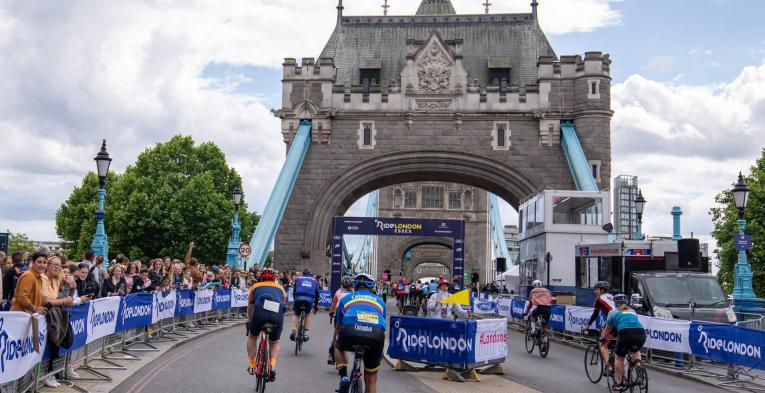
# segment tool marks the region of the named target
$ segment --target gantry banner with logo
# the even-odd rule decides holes
[[[332,293],[339,289],[342,274],[343,256],[343,235],[413,236],[434,237],[450,237],[454,240],[452,277],[458,278],[460,286],[464,287],[464,220],[441,219],[395,218],[367,217],[347,217],[339,216],[334,218],[331,256],[332,262]]]

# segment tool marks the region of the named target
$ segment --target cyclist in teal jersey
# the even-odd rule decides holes
[[[602,333],[603,338],[607,337],[612,330],[618,332],[615,350],[616,359],[615,363],[616,383],[613,388],[618,391],[621,387],[623,377],[625,373],[625,356],[630,353],[633,361],[637,363],[641,361],[640,350],[644,345],[646,341],[645,329],[640,322],[635,311],[627,306],[627,296],[623,294],[614,296],[614,303],[616,308],[609,313],[606,320],[606,326]]]

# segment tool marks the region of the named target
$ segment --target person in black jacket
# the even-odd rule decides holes
[[[82,296],[88,295],[92,299],[100,297],[100,287],[91,274],[91,269],[87,263],[81,263],[77,265],[76,281],[75,279],[77,293]]]
[[[15,288],[19,278],[26,269],[27,266],[23,263],[24,252],[16,252],[12,255],[13,267],[4,271],[2,275],[2,299],[6,301],[5,307],[0,307],[0,311],[5,311],[10,310],[10,304],[15,292]]]
[[[123,276],[123,269],[121,265],[115,265],[112,269],[110,276],[105,280],[101,289],[101,297],[118,296],[123,296],[127,294],[126,282]]]
[[[150,274],[148,269],[145,268],[141,270],[140,276],[135,278],[133,281],[133,285],[131,293],[148,292],[154,291],[155,287],[153,284],[153,280],[149,279],[149,274]]]

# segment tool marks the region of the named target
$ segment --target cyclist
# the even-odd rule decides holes
[[[264,323],[270,323],[275,326],[269,336],[269,348],[271,367],[271,372],[269,379],[272,383],[275,379],[275,371],[280,348],[279,342],[283,327],[283,322],[286,305],[286,294],[282,286],[274,281],[277,276],[272,268],[264,268],[260,275],[260,281],[252,286],[249,293],[249,301],[247,309],[248,322],[246,324],[247,336],[247,349],[249,360],[249,370],[257,369],[255,355],[257,351],[259,334]]]
[[[616,359],[615,363],[616,383],[613,387],[617,391],[622,389],[622,382],[626,367],[625,362],[625,357],[628,351],[630,353],[633,361],[638,365],[641,360],[640,350],[646,342],[646,337],[645,330],[638,318],[637,314],[634,310],[627,306],[627,296],[623,294],[617,294],[613,299],[616,308],[608,314],[605,327],[602,332],[602,338],[605,339],[611,331],[616,330],[618,334],[615,349]]]
[[[294,303],[293,311],[294,315],[291,327],[290,339],[295,342],[297,334],[297,325],[300,319],[300,313],[305,310],[305,324],[304,328],[303,343],[309,340],[309,331],[311,326],[312,316],[311,309],[318,306],[319,292],[319,288],[318,283],[312,275],[310,268],[305,268],[301,276],[296,278],[293,291]]]
[[[608,292],[611,287],[609,282],[605,281],[598,281],[594,287],[594,291],[596,298],[593,306],[594,310],[587,324],[581,328],[582,332],[588,329],[592,324],[597,319],[599,315],[607,316],[615,307],[613,300],[613,296]],[[600,350],[603,359],[609,359],[609,354],[608,347],[609,343],[615,336],[611,335],[606,339],[601,341]],[[612,365],[608,365],[608,367],[604,368],[604,373],[606,373],[608,368]]]
[[[332,318],[334,318],[339,301],[348,294],[353,293],[353,278],[349,276],[343,276],[342,281],[342,287],[335,292],[329,313]],[[334,351],[337,335],[336,331],[333,335],[330,347],[329,348],[329,355],[327,363],[330,364],[335,364]],[[335,319],[335,325],[337,322]]]
[[[363,273],[355,276],[353,280],[354,292],[345,296],[338,304],[336,322],[337,339],[335,353],[336,365],[340,378],[340,393],[348,393],[350,382],[347,376],[347,363],[344,351],[353,351],[355,346],[362,346],[366,347],[363,361],[364,365],[364,383],[367,393],[376,393],[377,372],[381,363],[385,341],[386,319],[386,308],[381,298],[372,292],[375,282],[372,276]]]
[[[543,286],[541,280],[534,280],[532,283],[533,288],[529,294],[529,301],[525,311],[524,312],[524,316],[528,315],[530,311],[531,332],[532,334],[536,333],[536,326],[537,318],[541,316],[546,322],[540,327],[543,329],[549,321],[551,313],[550,306],[554,298],[549,290]]]

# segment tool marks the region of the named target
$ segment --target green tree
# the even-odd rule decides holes
[[[19,233],[11,233],[9,229],[8,232],[10,232],[8,243],[8,250],[9,256],[18,251],[34,253],[37,250],[33,242],[25,234]]]
[[[56,227],[57,235],[63,240],[63,247],[68,258],[73,259],[78,259],[82,258],[84,251],[90,248],[96,225],[94,213],[97,207],[98,177],[95,172],[89,172],[83,179],[81,185],[75,188],[67,199],[59,208],[56,214]],[[105,208],[106,212],[105,223],[106,234],[110,236],[112,211],[110,204],[110,191],[119,180],[121,176],[109,171],[106,181],[106,189]]]
[[[141,153],[135,164],[130,166],[107,187],[106,228],[112,253],[122,252],[134,259],[146,259],[165,255],[181,257],[185,254],[189,241],[196,241],[195,256],[203,263],[222,263],[225,259],[234,207],[230,195],[235,186],[241,187],[241,178],[234,169],[229,167],[221,150],[213,142],[195,146],[191,136],[176,136]],[[97,181],[86,177],[81,188],[76,189],[59,211],[57,222],[59,234],[66,242],[74,245],[73,249],[81,250],[88,247],[95,225],[91,212],[95,207]],[[258,214],[247,212],[247,205],[240,206],[240,222],[242,226],[242,239],[247,240],[258,220]]]
[[[745,230],[746,234],[751,235],[753,247],[748,253],[748,260],[752,268],[753,276],[753,288],[758,295],[765,295],[765,148],[762,155],[751,168],[751,173],[745,179],[751,191],[744,216],[747,222]],[[733,288],[733,275],[734,267],[737,261],[738,251],[733,248],[733,238],[738,232],[737,220],[738,214],[732,195],[729,190],[724,190],[715,197],[716,206],[710,209],[715,228],[711,235],[717,240],[718,247],[715,251],[719,266],[718,278],[726,291],[731,292]]]

